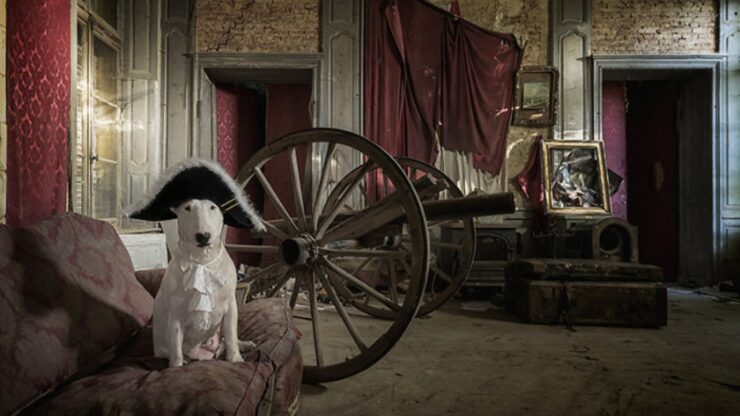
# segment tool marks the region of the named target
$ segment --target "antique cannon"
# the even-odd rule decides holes
[[[387,353],[399,339],[415,316],[433,311],[454,295],[464,281],[475,255],[475,229],[472,217],[514,212],[514,197],[510,193],[465,197],[452,180],[431,165],[411,159],[394,158],[374,143],[356,134],[336,129],[311,129],[287,135],[261,149],[245,165],[235,179],[253,194],[264,193],[264,222],[267,232],[257,236],[262,244],[230,244],[226,246],[231,252],[261,253],[260,268],[248,276],[253,288],[252,296],[283,296],[288,299],[296,321],[304,334],[304,381],[322,382],[342,379],[366,369]],[[461,222],[465,231],[458,241],[441,241],[439,227],[451,222]],[[455,272],[438,265],[434,259],[441,250],[450,250],[456,260]],[[331,338],[322,337],[322,326],[336,326],[347,335],[343,339],[333,330]],[[367,314],[384,320],[369,319]]]

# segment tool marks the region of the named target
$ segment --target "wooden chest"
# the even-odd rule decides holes
[[[532,323],[590,325],[606,325],[644,327],[655,327],[667,325],[667,294],[662,282],[662,269],[654,266],[594,260],[574,259],[522,259],[512,263],[506,268],[505,292],[507,308],[525,320]]]

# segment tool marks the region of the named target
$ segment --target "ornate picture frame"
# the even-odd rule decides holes
[[[611,214],[611,205],[603,143],[599,141],[577,141],[543,140],[541,144],[545,210],[548,214]]]
[[[521,68],[517,75],[517,84],[515,92],[515,104],[513,120],[512,124],[518,126],[534,127],[553,126],[555,122],[555,113],[557,90],[557,69],[551,66],[531,66]]]

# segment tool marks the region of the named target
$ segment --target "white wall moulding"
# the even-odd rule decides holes
[[[363,128],[363,73],[362,69],[363,55],[363,26],[364,4],[359,0],[322,0],[322,24],[321,28],[322,48],[324,55],[323,75],[328,93],[321,112],[325,115],[320,126],[339,128],[362,134]]]
[[[559,69],[559,85],[556,122],[554,129],[554,138],[566,140],[587,140],[591,138],[591,114],[590,66],[589,57],[591,53],[591,0],[552,0],[551,7],[551,50],[552,64]]]
[[[721,193],[719,211],[721,232],[720,247],[721,257],[718,261],[720,276],[724,279],[736,279],[736,284],[740,284],[740,223],[740,116],[740,56],[740,0],[719,0],[719,53],[727,55],[721,66],[720,97],[720,109],[724,117],[720,124],[720,136],[719,153],[724,156],[719,160],[719,189]]]
[[[160,0],[127,0],[122,3],[124,10],[124,67],[122,86],[124,96],[128,98],[127,103],[123,108],[121,175],[121,185],[123,208],[129,205],[144,195],[149,186],[158,175],[162,168],[161,115],[161,96],[163,92],[160,84],[162,57],[158,52],[161,44],[161,9],[162,5]],[[148,227],[145,222],[123,219],[123,228],[136,227]]]
[[[169,167],[193,154],[191,137],[192,123],[191,103],[192,99],[192,57],[193,43],[190,17],[194,6],[193,0],[163,0],[162,9],[161,37],[162,107],[161,140],[164,166]]]
[[[725,99],[726,74],[722,71],[726,64],[727,57],[721,54],[704,55],[606,55],[593,57],[594,140],[602,140],[601,106],[602,100],[602,86],[605,79],[616,80],[662,80],[669,79],[678,81],[685,110],[679,129],[679,163],[680,167],[679,188],[679,282],[684,284],[701,285],[710,284],[723,278],[725,245],[721,233],[727,226],[721,210],[730,179],[725,175],[727,159],[726,144],[728,137],[726,127],[728,114]]]

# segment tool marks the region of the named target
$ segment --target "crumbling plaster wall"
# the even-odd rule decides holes
[[[196,0],[196,47],[198,52],[305,53],[317,53],[320,49],[320,13],[319,0]]]
[[[591,43],[593,54],[663,54],[714,53],[716,49],[716,29],[717,9],[716,0],[669,0],[660,2],[652,0],[593,0],[592,7],[593,34]],[[196,0],[196,46],[198,51],[294,53],[314,53],[320,51],[320,0]],[[523,66],[547,65],[549,61],[549,0],[458,0],[463,17],[486,29],[514,33],[525,48]],[[506,173],[507,179],[513,178],[525,164],[536,136],[551,137],[551,128],[528,128],[511,126],[508,139]],[[451,0],[427,0],[436,6],[447,9]],[[526,206],[519,192],[515,192],[518,207]]]
[[[715,53],[717,49],[717,24],[718,12],[716,0],[592,0],[592,51],[594,55],[607,54],[702,54]]]
[[[482,27],[492,31],[513,33],[525,49],[522,66],[537,66],[548,65],[549,41],[549,0],[459,0],[462,17]],[[506,169],[507,181],[517,200],[517,206],[523,207],[527,205],[523,199],[521,193],[515,189],[510,179],[516,176],[525,165],[536,137],[541,134],[544,138],[549,138],[551,134],[551,128],[530,128],[511,126],[507,141],[507,158]],[[440,8],[448,9],[450,0],[428,0]]]
[[[7,167],[6,163],[7,157],[7,111],[6,88],[6,0],[0,0],[0,223],[4,223],[6,214],[6,189]]]

